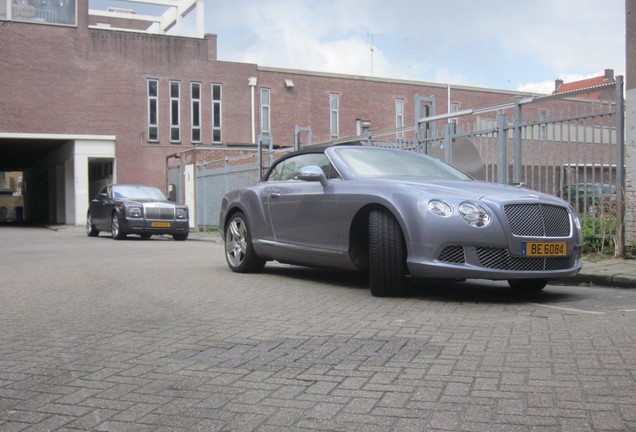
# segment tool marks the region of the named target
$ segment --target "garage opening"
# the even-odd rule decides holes
[[[69,136],[57,135],[0,133],[0,222],[19,221],[56,224],[84,224],[89,202],[101,185],[115,181],[115,136]],[[11,183],[19,190],[20,198],[15,198]],[[6,218],[2,218],[4,211],[3,198],[7,201]],[[9,210],[9,194],[12,201],[19,201]],[[6,181],[2,182],[3,174]]]
[[[22,192],[22,183],[23,173],[20,171],[5,172],[0,170],[0,223],[13,222],[22,222],[24,215],[24,204]]]

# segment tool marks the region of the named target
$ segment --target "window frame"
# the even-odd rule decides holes
[[[337,180],[342,178],[340,174],[331,162],[325,153],[305,153],[286,158],[276,163],[269,172],[265,181],[270,182],[279,182],[298,181],[293,177],[300,169],[309,166],[317,166],[322,169],[327,179],[332,180]]]
[[[170,143],[181,143],[181,137],[181,82],[176,80],[169,80],[170,122]],[[173,95],[173,89],[177,89],[177,95]]]
[[[395,104],[396,128],[400,128],[404,127],[404,98],[395,98]],[[396,132],[396,139],[400,140],[404,140],[404,132]]]
[[[4,9],[0,9],[0,21],[8,21],[32,23],[36,24],[57,26],[74,27],[78,27],[78,0],[71,0],[67,3],[66,8],[60,7],[59,11],[51,8],[45,8],[29,5],[29,12],[32,16],[22,16],[14,10],[19,6],[11,1],[6,1]],[[65,22],[60,20],[56,21],[47,19],[54,16],[57,17],[59,12],[65,9],[68,9],[66,16],[68,18]]]
[[[329,98],[330,120],[330,135],[331,139],[338,139],[340,135],[339,122],[340,98],[340,94],[336,93],[330,93]]]
[[[158,142],[160,137],[159,130],[159,80],[151,78],[147,80],[146,88],[147,92],[147,124],[148,142]],[[154,94],[151,94],[151,83],[155,84]],[[154,109],[154,120],[153,117],[153,107]]]
[[[271,89],[267,88],[261,88],[260,94],[261,100],[260,98],[261,126],[261,134],[267,136],[271,135]],[[267,95],[267,103],[265,100],[264,95]]]
[[[218,83],[213,83],[211,86],[211,113],[212,135],[212,143],[221,143],[223,138],[222,129],[222,97],[223,93],[222,84]],[[215,96],[215,90],[218,90],[218,97]]]
[[[200,144],[202,141],[202,115],[201,111],[202,93],[201,94],[202,87],[200,82],[191,82],[190,88],[191,102],[191,139],[192,143]],[[195,98],[195,88],[197,95]]]

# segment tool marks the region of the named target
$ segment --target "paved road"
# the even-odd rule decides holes
[[[177,242],[167,239],[113,241],[108,237],[88,238],[79,230],[0,227],[0,242],[3,252],[0,268],[0,431],[382,431],[636,431],[636,290],[551,286],[537,294],[515,295],[503,283],[479,282],[420,284],[411,298],[374,299],[368,292],[364,278],[354,274],[270,265],[262,275],[235,275],[226,268],[220,243],[197,241]]]

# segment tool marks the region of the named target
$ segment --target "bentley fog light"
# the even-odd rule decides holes
[[[428,210],[432,213],[438,216],[445,217],[450,216],[453,212],[451,206],[445,202],[440,200],[435,199],[428,202]]]
[[[483,207],[478,204],[471,202],[463,202],[459,207],[459,212],[464,220],[470,225],[476,227],[483,227],[487,226],[490,222],[491,218],[489,212]]]

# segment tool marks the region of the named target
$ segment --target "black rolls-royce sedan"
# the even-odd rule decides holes
[[[87,235],[92,237],[98,236],[100,231],[110,231],[113,239],[118,240],[125,238],[129,234],[136,234],[144,238],[148,238],[153,235],[167,234],[180,241],[187,240],[189,231],[189,218],[188,207],[169,201],[159,189],[150,186],[130,184],[115,184],[106,186],[100,190],[95,199],[91,201],[87,215],[86,228]]]

